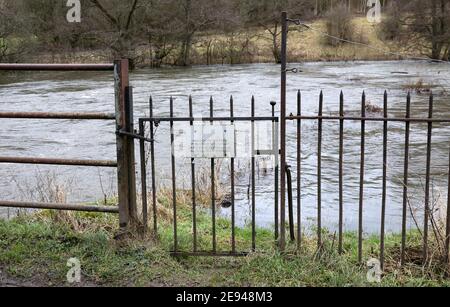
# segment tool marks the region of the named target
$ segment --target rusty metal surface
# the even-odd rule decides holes
[[[0,163],[50,165],[101,167],[113,167],[118,169],[118,177],[119,203],[118,208],[112,207],[103,207],[76,205],[31,203],[23,202],[0,202],[0,206],[27,208],[65,210],[119,213],[120,227],[128,227],[131,222],[137,222],[134,162],[134,141],[135,135],[131,136],[134,132],[133,125],[133,109],[132,90],[129,86],[129,62],[125,59],[115,61],[113,64],[0,64],[0,70],[7,71],[109,71],[114,72],[115,100],[115,114],[92,112],[81,113],[77,112],[52,113],[46,112],[0,112],[0,119],[40,119],[45,120],[49,119],[72,120],[116,120],[117,148],[117,161],[99,160],[58,159],[30,157],[0,157]]]
[[[197,252],[198,248],[198,238],[197,233],[198,235],[197,224],[197,204],[196,181],[196,163],[195,158],[191,158],[191,171],[192,193],[192,209],[193,215],[192,213],[193,231],[193,252]],[[193,105],[193,101],[192,96],[189,96],[189,115],[190,117],[194,117]],[[193,129],[193,127],[194,121],[190,121],[191,129]]]
[[[113,168],[117,167],[117,161],[99,160],[87,160],[65,159],[39,158],[27,157],[0,157],[0,163],[15,164],[21,164],[44,165],[51,165],[74,166],[101,167],[109,167]]]
[[[383,125],[383,165],[382,194],[381,224],[380,237],[380,260],[381,268],[384,269],[385,257],[385,236],[386,216],[387,194],[387,169],[388,163],[387,159],[388,149],[388,123],[386,120]],[[384,104],[383,109],[385,119],[388,117],[388,95],[386,90],[384,96]]]
[[[114,71],[114,64],[0,64],[0,70],[7,71]]]
[[[72,211],[87,212],[110,213],[118,213],[120,209],[116,206],[100,206],[77,204],[65,204],[51,203],[29,202],[20,202],[4,201],[0,201],[0,207],[13,208],[36,209],[61,210]]]
[[[288,211],[289,229],[290,239],[291,243],[295,242],[296,238],[295,237],[295,226],[294,215],[293,194],[293,190],[292,173],[290,167],[291,166],[287,166],[286,171],[287,182],[288,200]]]
[[[275,158],[275,173],[274,178],[275,176],[274,199],[274,230],[275,240],[276,242],[279,238],[279,184],[279,160],[277,155]],[[277,136],[275,136],[275,126],[276,124],[274,120],[273,122],[272,128],[273,130],[273,146],[275,150],[279,149],[275,147],[279,145],[277,144],[276,144],[275,140]],[[272,113],[272,117],[275,117],[275,108],[277,103],[273,101],[271,103]]]
[[[115,120],[115,114],[103,113],[90,112],[84,113],[60,113],[38,112],[0,112],[0,118],[3,119],[50,119],[73,120]]]
[[[164,122],[189,122],[194,121],[199,122],[197,121],[206,122],[217,122],[226,121],[233,122],[237,122],[256,121],[254,122],[263,121],[272,121],[279,122],[279,117],[236,117],[232,117],[204,117],[200,118],[190,117],[159,117],[141,118],[142,121],[147,122],[161,123]]]
[[[145,127],[144,123],[140,121],[139,124],[139,133],[141,138],[139,140],[140,159],[141,173],[141,193],[143,224],[144,232],[146,232],[148,228],[148,206],[147,183],[147,163],[145,153],[145,144],[146,140],[145,135]]]
[[[318,131],[317,152],[317,239],[318,249],[321,250],[323,242],[322,241],[322,150],[323,128],[323,120],[320,118],[323,114],[323,108],[324,98],[323,93],[321,90],[319,97]]]
[[[150,142],[150,152],[151,174],[152,196],[152,202],[153,224],[153,229],[155,237],[158,233],[158,226],[157,219],[158,221],[157,212],[157,201],[156,196],[157,190],[156,186],[155,155],[155,147],[154,142]],[[150,117],[153,117],[153,101],[152,97],[150,97],[149,102],[149,111]],[[154,137],[154,123],[150,121],[150,133],[152,140]]]
[[[361,151],[360,172],[359,195],[359,215],[358,219],[359,223],[358,228],[358,259],[361,264],[363,257],[363,235],[364,231],[363,229],[364,225],[363,221],[364,201],[364,194],[365,172],[365,157],[366,123],[365,119],[366,117],[366,97],[365,92],[363,92],[361,106],[361,116],[364,120],[361,120]]]
[[[338,250],[341,255],[343,253],[344,229],[343,230],[344,222],[344,175],[343,171],[344,163],[344,120],[340,118],[339,125],[339,224],[338,237],[339,235],[338,244]],[[340,97],[340,103],[339,109],[340,117],[344,117],[344,94],[341,90]]]
[[[251,215],[252,223],[251,221],[252,227],[252,250],[255,251],[256,249],[256,167],[255,148],[256,144],[255,143],[255,121],[252,121],[251,129],[252,147],[251,170]],[[255,99],[252,95],[251,104],[251,117],[254,118],[255,116]]]
[[[182,230],[179,226],[180,218],[177,213],[179,205],[177,201],[177,160],[172,148],[170,172],[171,171],[172,212],[173,238],[172,255],[177,256],[212,256],[220,257],[245,255],[249,253],[237,251],[236,226],[237,219],[235,201],[236,187],[235,156],[230,157],[230,197],[226,196],[220,204],[226,208],[231,208],[231,219],[230,240],[226,241],[230,243],[230,251],[223,251],[222,241],[218,241],[217,234],[218,227],[224,227],[217,224],[217,207],[219,203],[217,199],[216,186],[218,182],[216,167],[220,158],[204,158],[210,162],[210,175],[211,191],[210,206],[207,212],[211,217],[211,228],[207,230],[207,236],[210,240],[211,251],[200,251],[200,239],[205,236],[204,229],[198,229],[198,210],[196,169],[196,158],[190,158],[190,179],[192,220],[192,225],[190,239],[186,246],[184,238],[186,234],[183,234],[183,242],[179,240]],[[211,125],[219,121],[233,123],[237,121],[247,121],[252,127],[252,135],[256,136],[256,122],[265,121],[273,124],[273,148],[269,150],[256,150],[256,145],[252,144],[254,155],[249,158],[251,167],[249,190],[249,198],[251,205],[251,227],[252,231],[251,252],[256,251],[257,245],[257,233],[256,214],[257,210],[256,193],[256,156],[263,155],[275,156],[276,161],[278,157],[278,126],[279,118],[275,116],[275,103],[272,104],[272,117],[256,117],[256,102],[253,96],[251,100],[251,117],[234,117],[234,101],[231,95],[229,103],[229,117],[214,117],[214,98],[209,98],[209,118],[202,118],[203,125]],[[154,135],[156,127],[165,122],[171,127],[169,132],[171,144],[175,142],[174,122],[186,122],[192,127],[195,123],[192,97],[189,97],[189,117],[174,117],[175,110],[174,99],[170,97],[170,111],[167,117],[153,117],[153,101],[150,97],[150,118],[139,118],[140,136],[144,135],[145,123],[150,123],[152,141],[149,146],[151,162],[152,184],[152,195],[154,206],[154,236],[158,238],[158,223],[156,215],[156,203],[157,197],[156,180]],[[142,184],[147,186],[146,169],[147,163],[145,158],[147,149],[143,144],[146,140],[141,137],[140,153]],[[278,176],[275,175],[275,193],[279,195]],[[146,187],[142,187],[143,194],[147,191]],[[280,169],[277,165],[276,170],[277,174]]]
[[[299,118],[297,121],[297,249],[300,250],[302,241],[302,219],[301,186],[301,178],[302,152],[301,154],[302,146],[302,122]],[[302,112],[302,99],[301,92],[300,89],[297,93],[297,116],[301,116]]]
[[[236,214],[235,193],[235,158],[231,158],[230,164],[231,190],[231,201],[232,217],[231,215],[232,223],[232,242],[232,252],[235,253],[236,251]],[[230,98],[230,116],[234,118],[234,100],[232,95]],[[231,123],[234,124],[233,120]]]
[[[326,120],[337,121],[341,120],[350,121],[381,122],[386,122],[384,121],[393,122],[400,122],[423,123],[450,123],[450,119],[446,118],[440,118],[442,119],[436,118],[429,119],[423,118],[412,118],[414,117],[406,118],[394,118],[390,117],[386,118],[382,117],[369,117],[347,116],[290,116],[285,119],[290,120],[296,120],[300,119],[305,120],[320,120],[318,119]]]
[[[287,51],[288,29],[288,20],[287,12],[283,12],[281,19],[282,30],[281,49],[281,77],[280,98],[281,128],[280,143],[281,153],[280,157],[281,161],[280,165],[281,173],[281,180],[280,182],[281,186],[280,191],[281,195],[280,210],[280,231],[279,246],[281,251],[285,251],[286,241],[286,169],[287,163],[286,140],[286,132],[287,128],[286,124],[287,108],[286,85],[287,87],[287,75],[286,71],[287,65]]]
[[[217,243],[216,222],[216,184],[215,179],[216,181],[215,158],[211,159],[211,204],[212,226],[212,249],[214,253],[217,252]],[[210,117],[214,119],[214,101],[212,97],[210,99]],[[212,120],[211,122],[211,126],[213,124]]]
[[[428,259],[428,249],[429,225],[431,213],[431,198],[431,165],[432,143],[433,123],[429,121],[427,132],[427,153],[426,168],[425,191],[424,230],[423,233],[423,259],[425,264]],[[429,113],[428,118],[432,119],[433,117],[434,97],[431,93],[429,100],[429,107],[428,111]]]
[[[406,122],[405,127],[405,141],[404,164],[403,192],[402,224],[402,232],[401,255],[401,264],[403,265],[405,262],[406,252],[407,222],[408,200],[409,173],[410,141],[410,122]],[[406,119],[410,118],[411,112],[411,95],[409,92],[407,96],[406,107]]]
[[[188,256],[197,257],[246,257],[250,254],[246,252],[234,252],[236,253],[230,252],[232,253],[226,252],[211,252],[207,251],[187,252],[183,252],[171,251],[170,253],[172,257],[190,257]]]
[[[171,151],[171,169],[172,193],[173,225],[173,229],[174,251],[177,252],[178,250],[178,233],[177,200],[177,196],[176,173],[176,162],[174,150],[173,145],[175,140],[174,129],[174,122],[170,120],[170,137],[172,146]],[[173,118],[174,114],[174,102],[173,97],[170,97],[170,117]]]

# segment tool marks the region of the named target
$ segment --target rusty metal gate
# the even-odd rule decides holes
[[[77,204],[63,204],[47,203],[0,201],[0,207],[17,208],[46,209],[111,213],[119,213],[121,227],[125,228],[132,223],[138,223],[136,204],[135,174],[133,120],[133,112],[132,89],[129,85],[129,67],[128,60],[119,60],[111,64],[0,64],[0,70],[7,71],[109,71],[114,73],[115,101],[110,103],[115,105],[115,113],[110,114],[94,112],[80,113],[19,112],[0,112],[0,119],[20,119],[25,120],[29,119],[52,120],[103,120],[116,122],[116,129],[117,161],[45,158],[27,157],[6,157],[0,156],[0,164],[19,164],[97,167],[116,168],[118,176],[118,189],[119,205],[114,207],[104,206],[96,206]]]
[[[245,122],[251,125],[251,154],[249,158],[251,166],[251,228],[252,236],[251,251],[256,251],[257,245],[256,208],[256,156],[272,156],[275,162],[274,167],[275,174],[274,181],[274,206],[275,240],[278,239],[279,207],[279,194],[278,185],[279,172],[278,159],[279,155],[278,138],[278,128],[279,118],[275,116],[275,103],[271,103],[272,109],[271,117],[255,117],[255,98],[251,98],[251,116],[236,116],[234,110],[234,101],[232,96],[230,100],[230,117],[217,117],[214,113],[214,102],[212,97],[210,101],[210,116],[205,118],[194,118],[193,100],[191,96],[188,101],[189,107],[189,117],[174,117],[174,99],[170,97],[170,117],[154,117],[153,99],[150,97],[149,110],[150,117],[139,119],[141,169],[142,191],[142,205],[145,224],[148,220],[148,202],[147,195],[151,195],[152,221],[153,234],[159,234],[157,213],[158,209],[156,175],[155,145],[154,134],[156,129],[162,124],[169,124],[170,128],[171,158],[171,209],[173,213],[173,235],[172,256],[246,256],[249,251],[238,251],[236,240],[236,224],[235,189],[236,183],[235,166],[237,143],[233,138],[231,152],[220,157],[220,159],[226,159],[230,161],[230,185],[231,229],[229,250],[223,251],[218,247],[216,227],[217,225],[216,176],[215,172],[217,157],[206,158],[190,156],[191,172],[191,185],[190,192],[192,204],[192,221],[191,250],[180,249],[178,236],[179,232],[177,209],[179,205],[177,198],[177,175],[174,123],[187,123],[192,135],[196,123],[203,125],[213,125],[218,122],[229,123],[233,128],[235,124]],[[210,201],[211,223],[211,250],[203,250],[199,247],[198,238],[197,215],[199,208],[197,201],[196,165],[198,160],[210,160],[211,179],[211,197]],[[255,143],[255,123],[264,121],[270,123],[272,130],[270,149],[260,150]],[[150,141],[151,194],[147,190],[147,182],[146,141]],[[146,139],[146,126],[149,126],[151,140]],[[221,150],[229,148],[224,137]],[[191,154],[194,150],[193,145],[189,145]],[[237,132],[231,128],[235,136]]]
[[[339,209],[338,244],[337,248],[340,253],[344,253],[344,202],[344,153],[345,123],[356,122],[361,124],[360,155],[358,225],[357,239],[358,243],[358,260],[362,263],[364,256],[364,202],[366,159],[366,125],[369,121],[382,123],[383,138],[382,147],[383,165],[380,165],[383,171],[382,182],[380,247],[379,252],[381,264],[384,268],[386,248],[387,183],[389,123],[401,123],[405,125],[402,224],[399,263],[405,264],[407,253],[407,222],[410,172],[409,168],[411,133],[411,124],[427,124],[427,139],[423,232],[423,258],[424,264],[429,257],[430,225],[432,212],[431,203],[431,168],[433,129],[436,124],[450,125],[450,118],[434,118],[434,93],[429,94],[428,118],[415,118],[411,116],[411,93],[405,97],[406,107],[405,117],[388,117],[388,93],[384,92],[382,117],[367,116],[366,111],[367,104],[366,94],[362,93],[361,102],[361,112],[359,116],[347,116],[344,109],[345,97],[342,91],[339,98],[339,116],[325,116],[323,112],[324,98],[322,91],[318,96],[318,114],[314,116],[302,116],[302,96],[299,90],[297,94],[297,110],[288,115],[286,94],[287,73],[299,71],[287,67],[287,49],[289,24],[301,25],[301,21],[288,18],[287,13],[282,13],[282,19],[280,118],[275,117],[275,103],[272,103],[272,117],[254,117],[254,99],[252,99],[252,117],[234,117],[233,99],[230,100],[230,117],[214,117],[213,99],[210,103],[210,118],[199,119],[205,122],[226,121],[230,122],[267,120],[279,124],[280,131],[276,130],[276,142],[270,154],[274,155],[277,162],[275,173],[274,218],[275,241],[281,251],[285,250],[287,242],[286,236],[289,232],[290,241],[296,244],[300,252],[304,240],[302,225],[302,188],[301,184],[302,170],[302,123],[306,121],[317,121],[317,206],[316,225],[317,248],[319,252],[324,244],[323,234],[325,230],[322,223],[324,202],[322,198],[322,155],[324,122],[336,122],[339,127],[339,134],[336,148],[339,153],[338,180]],[[192,183],[192,208],[193,214],[192,227],[192,251],[183,251],[178,248],[176,166],[174,154],[172,150],[171,167],[172,176],[173,240],[173,255],[230,256],[246,255],[247,252],[236,252],[235,231],[235,215],[234,198],[235,194],[234,159],[231,157],[231,175],[232,215],[231,252],[221,252],[217,251],[216,232],[216,212],[214,172],[215,159],[211,159],[212,183],[211,216],[212,222],[212,251],[199,251],[197,244],[195,177],[195,158],[191,159]],[[173,116],[173,99],[170,99],[170,116],[163,118],[153,117],[153,103],[150,99],[150,117],[141,119],[139,123],[141,138],[141,159],[143,190],[143,209],[147,207],[147,193],[145,151],[145,124],[150,122],[150,132],[152,136],[156,126],[163,122],[170,123],[171,130],[175,122],[183,121],[191,124],[198,119],[193,118],[192,99],[189,100],[190,115],[186,118],[177,118]],[[287,121],[296,123],[296,169],[297,177],[294,182],[287,160]],[[256,250],[255,156],[261,153],[255,150],[251,159],[251,193],[252,251]],[[154,233],[158,234],[157,208],[155,174],[154,139],[149,150],[151,155],[153,226]],[[450,169],[446,228],[444,236],[447,262],[450,248]],[[297,216],[294,218],[294,199],[296,199]],[[172,129],[171,142],[173,143],[174,137]],[[293,194],[295,184],[297,195]]]

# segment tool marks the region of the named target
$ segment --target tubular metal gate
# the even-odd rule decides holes
[[[76,204],[64,204],[24,202],[0,201],[0,207],[81,211],[85,211],[109,213],[119,213],[121,227],[125,228],[131,224],[138,222],[136,206],[136,196],[134,162],[133,108],[132,99],[132,90],[129,86],[129,68],[128,60],[119,60],[112,64],[0,64],[0,70],[7,71],[105,71],[114,72],[115,92],[115,114],[88,112],[90,113],[59,113],[37,112],[0,112],[0,119],[29,119],[52,120],[103,120],[116,122],[116,129],[117,161],[64,159],[25,157],[0,157],[0,164],[16,164],[49,165],[117,168],[118,174],[119,205],[114,207],[104,206],[95,206]]]

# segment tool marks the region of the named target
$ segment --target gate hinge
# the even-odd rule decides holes
[[[131,138],[142,140],[148,142],[154,142],[154,140],[149,138],[147,138],[141,135],[136,133],[132,133],[121,130],[119,130],[115,133],[119,136],[124,136],[133,137]]]

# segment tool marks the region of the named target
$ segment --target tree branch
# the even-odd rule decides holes
[[[134,0],[133,4],[128,15],[126,26],[125,30],[126,29],[127,31],[130,27],[132,19],[132,17],[135,11],[136,11],[137,5],[139,1],[140,0]]]
[[[116,18],[110,14],[106,8],[97,0],[90,0],[104,15],[108,20],[120,30],[120,24]]]

